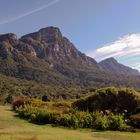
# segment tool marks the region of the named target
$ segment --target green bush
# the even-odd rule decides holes
[[[16,110],[21,118],[23,118],[33,123],[40,124],[50,124],[62,126],[76,129],[77,128],[92,128],[100,130],[118,130],[121,125],[124,124],[124,120],[123,116],[119,115],[115,115],[112,113],[107,114],[98,111],[90,113],[88,111],[86,112],[82,112],[74,110],[64,113],[64,110],[60,108],[62,107],[63,108],[66,106],[70,108],[71,107],[66,105],[68,104],[62,103],[56,103],[52,102],[46,103],[33,100],[30,100],[30,103],[26,104],[25,103],[20,105]],[[59,107],[58,110],[57,110],[52,107]],[[42,106],[43,104],[43,108]],[[45,108],[44,106],[45,104]],[[47,108],[46,106],[47,104]]]
[[[93,126],[93,118],[92,114],[91,114],[87,112],[86,113],[80,112],[82,113],[81,117],[78,118],[80,118],[80,122],[79,123],[81,124],[79,124],[81,128],[92,128]]]
[[[103,130],[107,130],[109,128],[109,124],[108,117],[102,113],[98,112],[95,112],[93,115],[94,120],[93,118],[94,122],[93,123],[93,127],[94,129]]]
[[[45,101],[49,101],[48,96],[47,95],[43,95],[42,97],[42,101],[47,102]]]
[[[109,129],[114,130],[118,130],[120,126],[123,126],[121,125],[125,124],[123,116],[119,115],[112,115],[114,114],[111,115],[108,117],[109,121]]]
[[[80,99],[72,103],[72,107],[76,110],[85,111],[89,110],[88,109],[86,102],[86,99]]]
[[[106,116],[102,117],[99,117],[95,120],[94,124],[94,128],[98,129],[99,130],[107,130],[109,127],[109,123],[107,118],[106,117]]]
[[[13,100],[13,96],[9,94],[5,99],[5,103],[7,103],[12,104],[14,99]]]
[[[108,115],[104,115],[103,113],[97,112],[94,113],[82,112],[75,111],[75,112],[67,114],[63,114],[63,112],[59,111],[48,111],[48,110],[43,108],[33,107],[29,105],[26,105],[26,106],[19,108],[18,111],[19,117],[24,118],[34,123],[39,124],[53,124],[62,126],[66,127],[75,128],[93,128],[101,130],[105,130],[109,129],[114,130],[118,130],[118,129],[124,122],[123,117],[119,115],[112,115],[114,114]]]
[[[123,89],[118,90],[117,98],[117,102],[116,109],[117,109],[119,113],[124,113],[125,110],[126,112],[125,111],[126,115],[130,115],[138,112],[140,103],[140,97],[135,90],[127,88]]]
[[[115,113],[125,113],[126,116],[128,116],[135,113],[139,112],[140,108],[140,97],[135,90],[127,88],[120,88],[108,87],[110,88],[106,88],[100,89],[95,92],[91,95],[87,97],[80,99],[72,103],[72,107],[76,110],[83,111],[95,112],[99,110],[105,112],[105,110],[108,110]]]

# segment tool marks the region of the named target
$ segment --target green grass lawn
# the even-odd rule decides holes
[[[88,130],[83,129],[77,130],[73,130],[65,128],[53,127],[52,127],[48,125],[37,125],[29,123],[27,121],[19,119],[20,118],[15,117],[16,114],[14,112],[10,111],[10,107],[4,106],[0,106],[0,140],[140,140],[140,133],[134,133],[114,132],[93,132],[93,131],[88,129]]]

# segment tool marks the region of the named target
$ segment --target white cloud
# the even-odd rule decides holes
[[[134,68],[140,70],[140,62],[137,62],[133,64],[130,64],[132,68]]]
[[[137,59],[138,60],[133,61],[132,63],[132,60],[129,64],[129,66],[131,66],[140,70],[140,57],[138,59],[138,55],[139,57],[140,55],[140,34],[133,34],[125,36],[110,44],[104,46],[95,50],[92,51],[86,54],[91,57],[92,57],[98,61],[100,61],[107,58],[112,57],[114,57],[119,60],[123,59],[122,60],[126,59],[127,60],[129,58],[128,62],[132,58],[137,57]],[[122,62],[123,64],[123,61]]]
[[[1,25],[13,22],[24,17],[31,15],[44,9],[54,5],[55,4],[61,0],[53,0],[49,3],[47,3],[47,4],[32,10],[19,15],[18,16],[7,19],[0,21],[0,25]]]

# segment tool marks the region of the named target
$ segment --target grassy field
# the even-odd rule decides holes
[[[17,118],[15,113],[13,113],[10,109],[10,107],[4,106],[0,106],[0,140],[140,140],[140,133],[134,133],[114,132],[94,132],[91,130],[84,130],[86,129],[78,130],[73,130],[65,128],[52,127],[47,125],[35,125],[27,122],[27,121]]]

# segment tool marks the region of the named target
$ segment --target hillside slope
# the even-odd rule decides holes
[[[114,74],[112,73],[116,74],[131,75],[139,75],[139,72],[136,70],[129,67],[123,65],[117,62],[118,61],[113,58],[109,58],[107,59],[106,59],[100,62],[99,64],[102,69],[103,70],[109,72],[107,73],[111,73]]]
[[[0,73],[5,75],[10,76],[21,79],[24,79],[37,82],[41,84],[51,85],[55,85],[63,87],[79,87],[80,90],[90,89],[107,86],[127,86],[138,88],[140,87],[140,76],[121,75],[117,73],[111,73],[106,70],[103,70],[100,66],[94,59],[87,56],[79,51],[67,38],[63,36],[59,29],[55,27],[49,27],[38,30],[39,31],[26,35],[18,39],[16,35],[12,33],[7,34],[3,35],[0,35]]]

